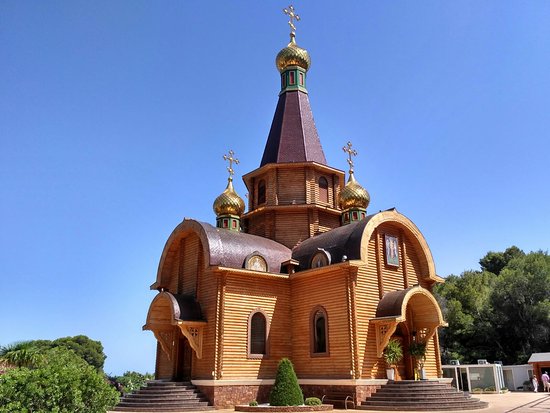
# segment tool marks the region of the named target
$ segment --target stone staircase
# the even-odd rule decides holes
[[[400,411],[425,411],[436,410],[440,411],[449,410],[474,410],[488,408],[488,403],[476,399],[463,392],[457,392],[456,389],[447,384],[434,381],[413,381],[405,380],[403,381],[389,381],[378,390],[369,398],[356,408],[363,410]]]
[[[213,410],[205,396],[201,393],[189,382],[180,382],[155,380],[147,382],[147,385],[135,392],[122,397],[120,402],[113,411],[142,412],[185,412],[192,411]]]

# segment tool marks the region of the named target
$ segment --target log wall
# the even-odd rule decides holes
[[[347,303],[347,294],[346,273],[338,268],[333,268],[331,272],[326,269],[311,270],[311,275],[293,278],[291,280],[292,292],[292,340],[293,346],[292,357],[297,375],[301,378],[313,377],[332,378],[350,378],[350,371],[352,367],[352,359],[350,349],[349,313]],[[312,312],[319,306],[326,310],[328,329],[328,355],[323,355],[312,354],[313,325],[312,320]]]
[[[291,333],[290,290],[288,280],[284,278],[270,278],[258,276],[249,276],[238,274],[227,274],[225,293],[223,323],[223,344],[222,361],[223,379],[240,378],[274,378],[279,360],[284,357],[289,357],[291,353]],[[262,358],[249,357],[248,350],[248,324],[250,316],[257,311],[261,311],[267,318],[268,337],[267,342],[267,355]]]

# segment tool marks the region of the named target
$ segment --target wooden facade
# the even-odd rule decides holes
[[[433,260],[426,241],[416,226],[405,216],[393,209],[364,217],[371,196],[356,182],[345,184],[345,173],[327,165],[318,137],[305,88],[285,88],[281,93],[260,167],[242,177],[248,190],[248,213],[237,215],[240,198],[233,191],[220,198],[225,204],[215,206],[216,212],[226,205],[236,208],[229,213],[243,225],[240,231],[187,219],[178,225],[167,240],[152,289],[159,292],[150,305],[144,330],[152,331],[158,341],[155,376],[160,379],[192,380],[216,407],[224,407],[256,400],[265,402],[279,362],[284,356],[291,360],[306,396],[320,396],[329,389],[338,390],[353,387],[358,399],[365,397],[387,379],[382,353],[390,338],[398,339],[406,350],[413,339],[427,342],[426,372],[429,378],[439,377],[441,368],[437,335],[437,328],[445,325],[439,306],[431,293],[433,284],[444,281],[436,275]],[[398,367],[400,378],[413,378],[413,361],[407,355]],[[289,59],[289,67],[277,57],[280,71],[296,69],[297,59]],[[297,47],[291,43],[281,56],[289,58]],[[300,72],[306,72],[310,64],[304,60]],[[345,191],[347,210],[342,210]]]
[[[386,378],[385,365],[380,353],[384,340],[394,337],[402,341],[405,351],[411,340],[427,333],[428,353],[425,367],[429,377],[438,378],[441,369],[436,328],[444,324],[436,301],[428,298],[434,283],[441,280],[435,275],[433,262],[425,240],[412,222],[394,209],[367,217],[366,221],[357,226],[361,233],[358,257],[325,266],[296,271],[296,267],[288,266],[286,274],[279,271],[265,272],[220,265],[211,265],[213,241],[205,230],[211,230],[207,224],[186,220],[176,228],[164,250],[154,288],[160,291],[151,305],[144,328],[153,331],[159,342],[157,356],[156,377],[167,379],[190,379],[205,387],[217,405],[224,406],[247,402],[242,397],[258,398],[262,386],[269,385],[274,378],[279,360],[286,356],[293,361],[297,375],[308,383],[314,382],[353,385],[373,385]],[[255,355],[250,352],[250,318],[259,311],[266,320],[266,354]],[[390,292],[409,291],[404,307],[391,317],[377,317],[382,298]],[[314,332],[313,313],[320,308],[326,316],[326,352],[320,355],[313,352],[312,341]],[[400,262],[397,267],[386,264],[383,238],[387,233],[399,239]],[[190,310],[179,306],[174,296],[190,297],[200,309],[200,316],[193,320],[182,320],[180,313]],[[413,378],[412,360],[406,356],[399,367],[400,378]],[[224,387],[223,397],[214,398],[216,386]],[[379,332],[394,328],[386,338]],[[254,251],[240,251],[244,256]],[[250,390],[242,393],[242,386]]]

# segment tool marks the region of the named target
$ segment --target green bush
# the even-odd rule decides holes
[[[249,405],[250,406],[254,407],[258,406],[258,402],[255,400],[254,400],[250,402]]]
[[[126,394],[126,393],[130,393],[140,389],[141,387],[145,385],[148,380],[154,379],[154,375],[148,373],[144,374],[139,373],[134,371],[126,371],[122,376],[118,376],[111,378],[116,382],[120,383],[122,386],[122,392]]]
[[[310,398],[306,398],[304,404],[310,406],[322,405],[322,402],[319,398],[315,397],[308,397]]]
[[[0,413],[26,412],[41,413],[73,413],[77,412],[88,413],[104,413],[118,402],[118,394],[108,383],[103,375],[72,351],[60,346],[42,352],[43,357],[38,364],[32,368],[22,367],[10,369],[4,374],[0,376]]]
[[[269,401],[271,406],[295,406],[304,404],[304,398],[300,387],[291,361],[284,357],[279,363],[275,382],[271,391]]]

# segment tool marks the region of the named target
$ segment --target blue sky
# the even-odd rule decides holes
[[[240,176],[258,167],[276,104],[280,85],[273,58],[288,43],[288,24],[281,10],[289,4],[276,1],[32,1],[0,1],[0,233],[0,345],[27,339],[50,339],[83,333],[103,343],[107,357],[105,371],[111,373],[154,371],[155,340],[151,332],[142,332],[162,249],[173,228],[186,216],[213,223],[212,201],[225,187],[227,174],[222,155],[232,148],[241,162],[236,168],[235,190],[244,197],[245,189]],[[430,244],[438,275],[445,276],[478,267],[478,260],[489,250],[501,251],[514,244],[526,251],[549,249],[550,217],[549,153],[550,109],[550,1],[362,1],[334,2],[314,0],[293,3],[302,20],[297,25],[297,43],[310,51],[312,66],[307,76],[310,100],[328,164],[347,171],[346,157],[341,148],[350,139],[358,151],[355,177],[371,194],[370,212],[395,207],[416,223]]]

